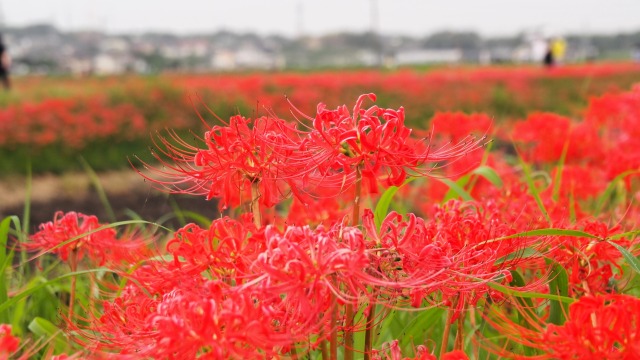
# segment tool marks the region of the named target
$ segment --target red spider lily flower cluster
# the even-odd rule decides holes
[[[146,241],[132,237],[125,240],[119,240],[116,231],[111,228],[99,229],[107,225],[99,222],[96,216],[73,212],[56,212],[53,221],[41,224],[38,232],[31,236],[30,241],[23,244],[24,248],[28,250],[49,251],[57,255],[64,261],[68,261],[71,253],[74,253],[76,257],[75,261],[79,261],[86,256],[95,263],[101,265],[110,262],[134,261],[148,255],[146,248]]]
[[[315,117],[307,117],[294,108],[297,122],[289,122],[271,114],[253,119],[233,115],[226,124],[209,127],[197,147],[172,132],[169,138],[160,138],[157,158],[163,165],[146,177],[163,189],[219,199],[221,207],[249,205],[251,212],[234,219],[225,216],[204,227],[191,223],[174,232],[166,242],[166,256],[150,257],[133,267],[113,266],[124,281],[114,296],[101,299],[99,307],[65,318],[72,339],[94,354],[117,358],[150,358],[201,359],[293,357],[318,350],[326,358],[337,358],[337,344],[344,344],[344,354],[353,349],[352,333],[365,330],[365,343],[391,310],[420,310],[437,306],[446,308],[445,332],[438,353],[442,359],[465,359],[466,323],[481,319],[510,340],[547,353],[539,358],[568,358],[569,349],[583,342],[589,350],[583,354],[634,353],[636,313],[623,320],[621,308],[638,305],[636,299],[608,293],[616,290],[609,284],[626,276],[620,263],[623,256],[614,244],[630,250],[638,241],[621,238],[621,228],[586,216],[577,205],[570,208],[559,199],[590,196],[608,175],[601,171],[589,185],[577,184],[587,166],[602,164],[601,152],[581,153],[582,144],[567,145],[559,140],[544,150],[528,132],[560,124],[560,130],[582,132],[603,140],[603,135],[578,126],[571,119],[536,113],[515,128],[527,157],[541,167],[566,152],[564,185],[537,193],[498,157],[466,154],[481,147],[484,139],[475,140],[450,127],[444,136],[431,135],[415,140],[405,124],[404,109],[364,108],[365,101],[376,100],[373,94],[360,95],[353,108],[318,105]],[[482,158],[497,169],[501,185],[489,186],[488,180],[469,176],[460,182],[476,200],[450,200],[436,206],[429,200],[415,206],[425,216],[396,209],[385,215],[366,209],[360,213],[360,196],[373,195],[380,186],[403,185],[408,176],[430,176],[432,170],[453,162],[453,173],[464,171]],[[100,263],[110,256],[105,247],[119,247],[114,229],[101,229],[96,217],[62,212],[33,236],[28,249],[49,249],[66,259],[72,251]],[[495,288],[548,294],[552,291],[550,262],[566,271],[569,295],[580,299],[569,308],[569,320],[563,325],[544,325],[551,312],[541,300],[527,308]],[[365,344],[366,356],[375,359],[405,359],[399,341],[386,342],[378,351]],[[487,131],[488,117],[439,114],[433,122],[475,120],[465,125],[465,131]],[[414,359],[436,359],[435,352],[420,344],[410,352]],[[585,235],[549,237],[522,232],[549,227],[556,232]],[[452,352],[447,334],[457,331]],[[269,226],[259,219],[268,207]],[[506,348],[492,349],[497,354],[511,356]],[[512,323],[520,315],[530,327]],[[614,335],[611,330],[621,328],[630,335]],[[351,219],[342,208],[352,206]],[[591,321],[581,330],[577,325]],[[291,203],[282,202],[292,194]]]
[[[168,353],[180,354],[180,358],[248,358],[273,355],[287,351],[314,333],[321,342],[337,325],[329,321],[336,298],[343,303],[358,303],[360,294],[366,293],[365,280],[373,278],[366,272],[368,260],[362,234],[354,228],[312,230],[307,227],[288,227],[283,233],[270,226],[258,231],[251,224],[224,218],[213,222],[208,230],[191,225],[179,230],[166,246],[174,256],[173,262],[151,261],[130,276],[137,281],[128,285],[122,295],[112,302],[105,302],[102,316],[89,321],[94,325],[86,335],[91,340],[88,344],[93,350],[158,357]],[[105,339],[96,338],[95,334],[105,334]]]
[[[432,302],[456,302],[460,308],[475,301],[488,290],[485,282],[505,278],[505,267],[514,265],[519,259],[496,262],[499,258],[513,251],[514,247],[531,246],[539,240],[508,239],[493,242],[489,239],[513,233],[509,228],[491,221],[483,225],[484,215],[474,211],[466,211],[454,203],[442,209],[440,215],[431,222],[410,215],[406,221],[393,213],[385,219],[379,232],[375,230],[371,212],[365,214],[366,234],[355,228],[338,225],[330,227],[287,226],[281,231],[272,226],[258,228],[252,223],[223,218],[214,221],[208,229],[191,224],[177,231],[167,243],[167,251],[174,256],[172,261],[151,260],[128,276],[132,279],[120,296],[103,304],[104,310],[100,316],[84,320],[92,326],[83,329],[70,324],[81,335],[82,344],[93,351],[156,357],[169,353],[180,354],[180,358],[213,358],[275,356],[303,346],[313,350],[333,332],[346,330],[344,313],[335,308],[347,304],[368,309],[375,304],[396,304],[408,296],[414,307],[421,307],[423,299],[432,298]],[[373,323],[350,324],[350,330],[364,330]],[[417,358],[429,359],[427,351]],[[469,224],[457,229],[456,222]]]
[[[511,226],[506,224],[498,211],[485,210],[478,203],[474,206],[453,201],[441,207],[437,207],[432,220],[423,220],[410,213],[406,219],[392,211],[382,222],[379,233],[375,228],[371,211],[365,213],[363,225],[372,239],[377,243],[381,256],[376,259],[378,268],[385,270],[385,277],[409,290],[411,305],[420,308],[426,298],[436,299],[455,308],[456,314],[452,320],[468,305],[474,305],[486,294],[492,294],[486,283],[492,281],[501,281],[509,283],[511,276],[509,270],[525,264],[526,260],[518,257],[508,258],[520,249],[541,247],[546,243],[537,237],[509,237],[517,231]]]
[[[373,360],[438,360],[436,356],[432,354],[426,346],[422,345],[417,345],[413,351],[413,357],[403,356],[402,348],[400,348],[398,340],[394,340],[383,344],[380,350],[373,350],[371,358]],[[463,351],[455,350],[454,351],[443,353],[439,360],[468,360],[470,359]]]
[[[529,325],[525,326],[513,322],[503,314],[497,317],[498,321],[492,324],[514,342],[522,344],[530,348],[540,350],[540,354],[531,357],[521,356],[517,358],[554,359],[585,359],[589,360],[604,359],[635,359],[640,357],[640,300],[633,296],[621,294],[608,294],[593,296],[583,296],[569,306],[568,318],[563,325],[545,324],[543,319],[532,317],[527,320]],[[505,357],[514,357],[509,352],[497,350]]]
[[[167,170],[158,171],[161,179],[150,179],[179,192],[206,195],[207,199],[220,198],[222,207],[241,204],[243,194],[251,201],[249,191],[252,184],[257,184],[260,194],[260,202],[267,207],[273,206],[290,193],[301,187],[301,178],[291,175],[304,171],[288,159],[295,156],[300,147],[299,135],[292,125],[283,120],[273,116],[260,117],[254,120],[234,115],[225,126],[213,126],[205,133],[204,140],[206,148],[198,148],[180,140],[173,132],[171,139],[177,141],[179,146],[172,145],[170,139],[160,138],[162,145],[161,152],[171,160],[171,164],[164,160],[160,154],[156,154],[156,158],[161,161]]]
[[[386,185],[400,185],[405,179],[408,172],[423,175],[452,159],[456,159],[483,145],[482,139],[466,139],[434,150],[427,140],[410,138],[411,130],[404,126],[404,110],[383,109],[375,106],[362,110],[364,99],[376,100],[375,95],[366,94],[359,97],[351,114],[345,105],[329,111],[323,103],[319,104],[315,118],[307,117],[314,126],[304,131],[283,120],[271,115],[253,120],[234,115],[225,126],[213,126],[204,135],[205,148],[199,148],[189,144],[174,134],[169,138],[160,138],[160,151],[154,155],[163,163],[163,169],[153,169],[158,177],[146,176],[150,180],[173,192],[206,195],[207,199],[220,198],[222,207],[241,204],[243,195],[248,200],[258,199],[262,205],[270,208],[292,192],[300,202],[308,202],[309,195],[317,196],[318,187],[339,193],[355,184],[362,176],[371,191],[376,191],[379,181],[384,181]],[[257,193],[247,194],[253,185]]]
[[[0,360],[5,360],[9,359],[9,356],[16,352],[19,348],[20,340],[18,337],[11,335],[11,325],[4,324],[0,324]]]
[[[139,133],[150,128],[143,114],[134,106],[130,104],[111,105],[101,96],[91,98],[51,99],[38,103],[30,103],[14,105],[0,111],[0,145],[11,147],[22,146],[44,147],[63,142],[68,147],[76,149],[86,147],[90,141],[115,138],[131,140]]]

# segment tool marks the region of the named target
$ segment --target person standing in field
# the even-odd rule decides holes
[[[565,40],[561,37],[557,37],[552,41],[551,46],[551,51],[553,55],[553,59],[555,64],[557,65],[563,63],[564,57],[565,57],[566,49],[567,45]]]
[[[543,59],[543,63],[545,67],[550,68],[554,66],[555,62],[553,51],[553,47],[550,39],[547,44],[547,48]]]
[[[7,51],[6,45],[2,39],[2,35],[0,33],[0,80],[5,90],[10,90],[11,85],[10,84],[9,74],[9,70],[11,63],[11,59]]]

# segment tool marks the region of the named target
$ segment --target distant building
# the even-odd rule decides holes
[[[245,45],[235,51],[231,50],[219,50],[215,52],[211,58],[210,65],[215,70],[227,71],[243,69],[254,69],[267,70],[280,69],[284,67],[286,62],[283,56],[274,52],[261,49],[257,47]]]
[[[462,61],[463,57],[463,51],[460,49],[411,49],[407,50],[402,50],[397,52],[395,56],[395,62],[397,66],[406,65],[426,64],[433,63],[458,63]]]

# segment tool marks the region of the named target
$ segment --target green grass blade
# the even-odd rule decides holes
[[[157,223],[140,220],[126,220],[104,225],[100,227],[90,231],[84,233],[69,239],[54,246],[37,254],[33,259],[34,259],[52,251],[65,245],[94,233],[107,229],[114,228],[126,225],[138,224],[142,224],[151,225],[156,227],[161,228],[169,232],[173,232],[170,229]]]
[[[374,219],[376,227],[379,230],[382,222],[387,215],[392,200],[394,196],[399,189],[399,187],[394,186],[390,186],[382,195],[376,205],[374,212]]]
[[[619,234],[616,234],[608,237],[609,240],[615,240],[623,238],[632,238],[640,234],[640,230],[634,230],[632,231],[631,231]]]
[[[559,301],[563,303],[570,304],[577,300],[569,297],[551,294],[547,294],[534,292],[530,291],[521,291],[509,288],[496,282],[488,282],[487,285],[492,288],[505,294],[509,295],[523,298],[542,299],[546,299],[555,300]]]
[[[515,299],[520,305],[521,309],[518,309],[518,317],[520,325],[532,330],[532,327],[529,319],[536,319],[537,317],[534,304],[531,298],[516,296]],[[516,270],[512,270],[511,273],[512,277],[512,281],[510,282],[510,286],[517,287],[523,287],[527,285],[522,275]],[[536,355],[536,350],[525,346],[524,349],[525,355],[529,356]],[[524,315],[521,311],[528,313]]]
[[[472,201],[474,200],[472,196],[459,184],[449,179],[443,178],[438,178],[437,180],[447,185],[450,189],[452,191],[465,201]],[[445,195],[445,197],[444,201],[448,200]],[[459,180],[459,181],[465,178],[463,176],[463,178]]]
[[[199,224],[199,225],[203,227],[207,227],[211,226],[212,220],[203,215],[200,214],[193,211],[183,210],[182,211],[182,215],[183,213],[184,217],[192,220]]]
[[[640,170],[630,170],[622,173],[617,176],[610,182],[605,190],[598,198],[594,214],[597,215],[601,214],[602,211],[607,202],[611,199],[611,197],[619,182],[628,176],[635,174],[640,174]]]
[[[540,252],[534,249],[530,248],[524,248],[524,249],[513,252],[496,260],[495,264],[497,265],[516,259],[525,259],[535,257],[539,257],[543,255]]]
[[[622,255],[631,268],[637,273],[640,274],[640,261],[631,253],[626,249],[612,241],[606,241],[610,244],[616,248]]]
[[[25,197],[23,214],[22,219],[22,230],[20,236],[18,237],[20,242],[26,241],[29,233],[30,220],[31,204],[32,182],[32,169],[31,160],[29,159],[27,163],[27,173],[25,181]],[[20,248],[20,258],[22,263],[27,263],[28,256],[26,248]],[[22,267],[21,271],[23,277],[28,277],[29,268],[27,267]],[[18,219],[15,223],[19,223]],[[19,227],[15,229],[19,231]]]
[[[97,174],[91,167],[87,161],[80,155],[80,160],[84,169],[88,176],[92,185],[96,191],[101,202],[107,214],[108,219],[110,222],[114,222],[117,220],[115,214],[104,189]]]
[[[524,161],[524,159],[519,152],[515,146],[514,148],[518,156],[518,160],[523,170],[524,174],[525,180],[528,186],[530,194],[533,196],[535,201],[543,215],[549,224],[552,225],[552,221],[540,196],[539,190],[535,185],[532,174],[531,169],[529,164]]]
[[[472,171],[472,173],[480,176],[484,178],[491,183],[497,188],[502,188],[503,182],[501,178],[494,169],[490,167],[485,165],[486,166],[481,166]]]
[[[556,168],[556,173],[553,182],[552,198],[556,201],[558,201],[559,197],[562,179],[563,168],[565,163],[570,141],[568,137],[563,147],[562,153],[560,159]]]
[[[45,319],[40,317],[35,317],[28,326],[28,329],[33,333],[41,338],[43,338],[46,343],[51,343],[54,348],[54,353],[57,354],[63,353],[67,348],[67,343],[64,338],[61,330],[49,321]]]
[[[49,285],[68,278],[79,275],[102,272],[111,270],[103,268],[96,269],[91,269],[74,272],[70,272],[53,279],[40,281],[38,284],[34,283],[30,285],[25,289],[19,292],[0,305],[0,312],[4,311],[14,305],[18,302],[24,299],[33,293]]]
[[[7,249],[9,228],[11,224],[11,217],[5,217],[0,224],[0,303],[5,303],[8,299],[8,278],[6,270],[10,265],[13,257],[13,251],[10,251],[7,255]],[[0,323],[9,323],[9,314],[7,310],[0,312]]]
[[[528,185],[530,193],[534,198],[535,201],[543,215],[549,224],[552,225],[552,221],[541,198],[538,190],[534,183],[529,164],[526,163],[523,158],[519,155],[518,157],[522,167],[527,185]]]
[[[508,239],[521,237],[540,236],[560,236],[583,237],[595,239],[600,239],[600,237],[578,230],[567,229],[547,228],[544,229],[539,229],[527,231],[522,232],[489,240],[487,241],[498,241]]]
[[[26,191],[25,192],[25,198],[23,214],[22,218],[23,226],[22,230],[24,234],[29,233],[29,225],[31,205],[32,181],[32,175],[31,162],[29,161],[27,165],[27,173],[25,181],[26,182],[25,187]]]
[[[565,297],[569,297],[568,290],[569,284],[567,271],[559,264],[547,258],[547,263],[552,265],[550,273],[549,292],[552,294],[559,295]],[[550,300],[550,314],[546,322],[557,325],[562,325],[566,320],[566,314],[568,313],[568,309],[559,300]]]
[[[442,319],[445,318],[445,309],[441,308],[432,308],[410,314],[414,317],[406,323],[400,338],[400,345],[402,349],[409,349],[412,343],[419,344],[423,344],[428,340],[437,341],[440,339],[435,339],[427,333],[429,331],[433,333],[438,333],[435,328],[440,328],[440,334],[444,328],[444,324],[442,323]]]
[[[418,178],[413,177],[406,180],[403,184],[398,187],[394,186],[391,186],[383,193],[378,201],[374,210],[374,221],[378,230],[379,230],[382,222],[388,214],[389,208],[394,197],[400,187],[404,186]]]

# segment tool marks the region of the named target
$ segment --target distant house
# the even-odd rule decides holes
[[[429,64],[430,63],[460,63],[463,59],[463,51],[460,49],[409,49],[405,50],[399,50],[395,55],[395,64],[399,66],[404,65]]]
[[[219,70],[226,71],[242,69],[254,69],[267,70],[283,68],[286,64],[283,56],[272,51],[263,50],[258,47],[245,45],[236,50],[229,50],[223,49],[215,51],[210,61],[211,67],[215,70]]]
[[[122,60],[122,58],[114,55],[105,53],[97,54],[93,59],[93,73],[100,75],[111,75],[124,73],[126,70],[126,64]]]

